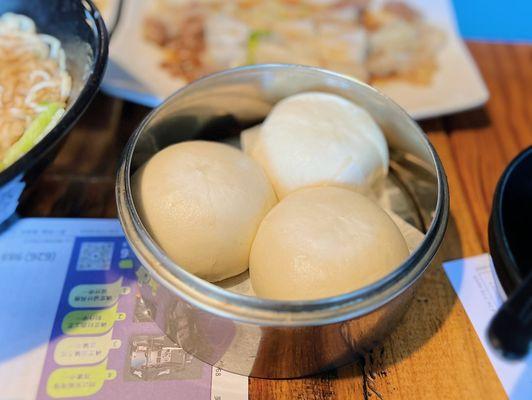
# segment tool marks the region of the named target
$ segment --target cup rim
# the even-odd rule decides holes
[[[175,92],[160,105],[146,116],[130,138],[122,155],[116,181],[116,196],[119,218],[129,243],[143,265],[157,282],[189,303],[205,311],[239,321],[266,326],[300,326],[319,325],[345,321],[369,313],[395,298],[411,286],[422,274],[434,256],[443,239],[449,213],[449,195],[447,181],[442,164],[435,150],[426,136],[414,120],[399,106],[389,98],[370,86],[352,77],[320,68],[289,64],[261,64],[234,68],[211,74],[197,80]],[[422,242],[398,268],[376,282],[351,292],[335,296],[312,300],[296,301],[281,301],[248,296],[231,292],[195,276],[173,262],[152,239],[143,225],[134,205],[131,189],[131,163],[138,139],[154,117],[171,103],[199,85],[221,77],[264,70],[269,70],[290,69],[294,72],[308,72],[344,80],[350,85],[362,85],[384,99],[387,105],[396,109],[409,121],[428,149],[435,165],[437,184],[437,200],[433,218]]]
[[[520,270],[506,232],[508,231],[507,223],[505,220],[503,211],[504,207],[504,199],[510,183],[520,171],[519,169],[523,162],[529,158],[532,158],[532,146],[529,146],[520,152],[510,163],[505,169],[500,177],[493,197],[491,214],[488,226],[489,249],[492,255],[494,268],[498,279],[502,285],[505,295],[510,295],[518,288],[525,278]]]

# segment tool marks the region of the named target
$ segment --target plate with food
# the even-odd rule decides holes
[[[397,1],[363,0],[344,1],[336,0],[276,0],[272,1],[242,0],[229,1],[213,0],[196,1],[186,0],[126,0],[111,46],[111,62],[103,87],[110,94],[149,106],[155,106],[186,83],[216,71],[249,64],[283,63],[317,66],[354,77],[376,87],[399,103],[414,117],[419,119],[455,112],[481,105],[488,99],[488,92],[474,62],[458,33],[452,7],[448,0],[436,0],[429,3],[419,0]]]

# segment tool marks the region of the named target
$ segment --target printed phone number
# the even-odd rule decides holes
[[[14,253],[15,252],[4,253],[0,255],[0,261],[5,262],[23,261],[26,262],[50,262],[56,260],[56,252],[43,251],[41,252],[36,252]]]

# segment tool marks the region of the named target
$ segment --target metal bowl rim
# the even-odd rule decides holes
[[[144,119],[129,140],[123,153],[117,176],[116,191],[119,220],[134,251],[153,278],[173,293],[201,309],[222,316],[243,322],[271,326],[299,326],[320,325],[339,322],[365,315],[387,303],[410,287],[423,273],[434,256],[443,238],[449,214],[449,197],[447,181],[442,163],[433,147],[421,129],[404,110],[389,98],[372,87],[349,76],[315,67],[287,64],[262,64],[235,68],[208,75],[182,88],[174,93]],[[361,85],[384,99],[389,106],[395,108],[411,123],[413,128],[427,147],[435,165],[438,190],[436,206],[433,219],[421,244],[397,269],[375,283],[351,292],[337,296],[307,301],[279,301],[242,295],[230,292],[191,274],[170,260],[152,239],[144,227],[134,206],[130,183],[131,162],[138,139],[155,116],[171,103],[198,85],[223,76],[263,70],[288,69],[286,68],[325,75],[339,79],[347,80],[350,85]],[[146,259],[146,255],[153,256],[164,270],[155,267]],[[384,290],[389,288],[387,297],[379,296]],[[144,248],[140,250],[134,243],[140,243]]]

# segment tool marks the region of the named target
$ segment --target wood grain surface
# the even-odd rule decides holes
[[[532,143],[532,46],[477,43],[468,44],[487,83],[491,96],[487,105],[482,108],[421,123],[442,159],[449,179],[452,215],[444,244],[436,260],[423,278],[411,307],[400,326],[382,345],[360,359],[356,364],[313,377],[291,380],[272,380],[250,379],[249,387],[250,399],[485,399],[501,399],[507,397],[462,306],[442,270],[442,261],[488,252],[487,225],[494,188],[503,169],[518,152]],[[100,94],[67,140],[56,160],[24,195],[19,211],[24,216],[59,217],[116,217],[114,190],[115,172],[120,154],[129,137],[148,109],[105,96]]]

